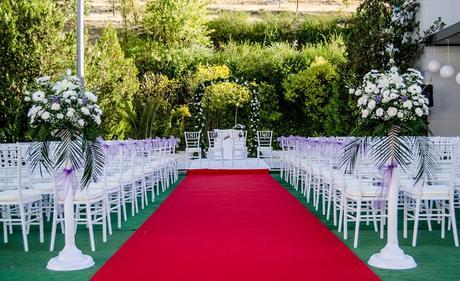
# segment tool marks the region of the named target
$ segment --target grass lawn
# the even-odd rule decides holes
[[[4,281],[11,280],[23,281],[54,280],[64,281],[81,280],[88,280],[140,226],[158,207],[167,197],[174,188],[170,189],[156,198],[155,203],[151,204],[134,217],[128,217],[128,221],[123,223],[121,229],[113,228],[113,235],[108,237],[108,243],[102,243],[101,230],[97,228],[95,232],[96,248],[95,252],[90,251],[88,232],[80,226],[76,239],[78,247],[85,253],[90,255],[95,259],[96,267],[85,270],[70,272],[50,272],[45,267],[47,262],[51,257],[56,256],[58,252],[63,246],[63,235],[58,232],[56,243],[56,251],[49,253],[50,224],[46,223],[45,243],[39,244],[38,230],[34,227],[29,236],[30,253],[23,252],[20,230],[9,236],[9,243],[0,245],[0,280]],[[447,232],[446,239],[441,239],[439,227],[430,232],[426,229],[426,224],[422,223],[418,238],[418,244],[415,248],[410,246],[410,239],[399,238],[401,246],[406,253],[414,257],[418,265],[415,269],[399,271],[386,270],[371,268],[384,280],[423,280],[444,281],[460,279],[460,249],[454,247],[451,232]],[[350,223],[349,227],[350,231],[348,240],[343,240],[363,261],[367,261],[370,255],[379,251],[385,244],[385,240],[380,240],[377,233],[369,226],[362,224],[361,228],[359,246],[356,250],[352,248],[354,224]],[[327,221],[319,212],[315,212],[311,203],[307,204],[305,198],[282,180],[277,172],[271,175],[277,180],[307,208],[313,212],[327,227],[342,240],[342,234],[337,232],[331,221]]]
[[[42,280],[77,281],[88,280],[142,224],[160,205],[183,178],[182,175],[178,182],[170,187],[168,190],[156,197],[154,204],[150,203],[145,209],[139,209],[139,213],[133,217],[130,216],[130,209],[128,206],[128,218],[127,222],[122,222],[122,229],[116,227],[116,220],[115,215],[112,219],[113,233],[105,244],[102,241],[102,231],[100,226],[96,226],[94,234],[95,236],[96,252],[91,252],[88,232],[80,225],[76,237],[77,245],[82,252],[93,257],[95,264],[93,268],[78,271],[66,272],[54,272],[46,269],[46,265],[49,259],[57,255],[59,251],[63,248],[64,236],[60,231],[60,226],[56,236],[55,252],[49,252],[50,232],[51,224],[46,222],[45,229],[45,243],[39,243],[38,227],[33,227],[29,236],[29,252],[25,253],[23,249],[22,236],[19,228],[10,236],[7,244],[0,243],[0,280],[5,281],[9,280],[22,281],[27,281],[32,280],[37,281]]]
[[[411,246],[412,232],[412,224],[409,223],[408,239],[402,238],[402,220],[400,220],[400,245],[406,254],[410,255],[415,259],[418,266],[414,269],[406,270],[385,270],[370,267],[383,280],[393,281],[394,280],[415,280],[420,281],[424,280],[439,281],[460,280],[460,249],[454,246],[452,234],[448,231],[445,239],[440,239],[440,228],[435,224],[433,224],[433,231],[428,231],[425,222],[420,223],[416,248]],[[278,181],[307,208],[313,212],[316,216],[360,258],[366,262],[371,255],[379,251],[385,244],[386,234],[383,240],[379,239],[379,234],[374,231],[372,226],[366,226],[364,222],[361,225],[359,239],[359,244],[357,249],[353,249],[354,223],[349,223],[349,238],[343,241],[343,234],[336,231],[337,227],[333,226],[332,220],[328,221],[321,213],[321,209],[316,213],[311,202],[307,203],[305,198],[288,184],[281,179],[279,173],[275,173],[271,175]],[[457,224],[460,222],[459,217],[460,213],[457,213]],[[334,265],[330,265],[332,269]]]

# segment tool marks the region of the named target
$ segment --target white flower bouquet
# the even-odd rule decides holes
[[[423,116],[428,115],[428,100],[422,94],[422,88],[423,78],[420,72],[414,69],[409,69],[405,74],[400,74],[395,66],[388,71],[381,73],[377,71],[371,71],[365,75],[361,85],[355,89],[350,87],[349,93],[359,96],[357,103],[362,119],[371,119],[389,121],[394,124],[416,120]]]
[[[67,73],[59,80],[52,84],[49,76],[40,77],[36,79],[37,87],[31,91],[27,91],[24,98],[26,102],[30,102],[31,106],[28,112],[28,116],[32,127],[43,125],[53,128],[66,128],[78,131],[84,128],[92,125],[99,126],[101,122],[102,111],[97,104],[97,96],[90,92],[82,90],[78,77],[72,76],[68,70]]]
[[[64,168],[63,174],[69,175],[77,171],[83,170],[81,185],[85,188],[91,180],[96,181],[102,173],[104,158],[103,152],[97,139],[100,135],[99,128],[101,121],[102,112],[97,103],[97,96],[89,91],[85,91],[81,85],[79,78],[71,75],[69,70],[58,81],[52,82],[50,77],[46,76],[36,79],[36,87],[32,90],[26,91],[24,100],[31,105],[28,114],[30,125],[30,135],[35,142],[30,146],[30,159],[32,168],[43,165],[50,172]],[[48,152],[52,141],[57,141],[56,154]]]

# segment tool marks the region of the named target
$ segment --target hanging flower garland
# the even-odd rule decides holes
[[[256,134],[259,128],[260,116],[260,103],[258,99],[259,94],[257,84],[254,82],[250,82],[236,78],[217,78],[219,79],[210,80],[202,82],[198,88],[193,99],[193,102],[190,103],[193,120],[193,127],[195,131],[200,131],[204,137],[206,135],[205,126],[206,122],[206,118],[203,107],[203,99],[207,87],[221,83],[234,83],[249,89],[251,93],[249,122],[248,131],[248,148],[250,155],[255,155],[257,144]],[[207,147],[207,143],[203,137],[201,139],[203,149]]]
[[[249,154],[252,156],[256,155],[257,145],[257,131],[259,130],[260,118],[260,102],[258,97],[259,93],[257,88],[256,85],[252,84],[252,97],[250,103],[250,119],[248,136],[249,140],[248,151],[249,149]]]

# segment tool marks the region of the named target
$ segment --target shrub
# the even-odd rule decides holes
[[[287,101],[291,102],[290,108],[303,114],[296,114],[303,120],[302,124],[307,135],[322,135],[326,133],[323,124],[325,113],[324,109],[329,102],[332,95],[332,85],[339,77],[335,67],[329,61],[319,56],[308,68],[295,74],[291,74],[283,83],[285,91],[285,96]]]
[[[312,44],[328,41],[334,36],[340,35],[345,32],[344,25],[348,20],[348,17],[337,14],[309,15],[297,16],[292,13],[278,13],[276,14],[267,12],[259,14],[257,18],[251,17],[249,13],[243,12],[222,12],[214,19],[209,21],[208,25],[212,42],[217,46],[221,43],[226,43],[233,41],[240,43],[248,42],[255,43],[260,43],[266,45],[270,45],[276,42],[288,42],[299,45]]]
[[[175,109],[178,99],[178,90],[180,86],[177,80],[167,78],[165,75],[150,73],[145,73],[142,79],[139,92],[134,97],[133,105],[132,109],[128,111],[128,118],[131,130],[130,136],[136,139],[151,138],[164,135],[164,133],[173,133],[172,126],[173,119],[180,120],[181,117],[189,115],[188,110],[184,108],[180,109]]]
[[[209,45],[208,31],[206,26],[207,20],[207,0],[150,0],[147,4],[142,24],[143,30],[151,39],[170,47],[180,46],[184,47],[188,47],[195,44],[204,45]]]
[[[198,64],[206,64],[214,54],[213,50],[207,47],[194,45],[186,48],[179,47],[175,48],[165,46],[156,42],[148,42],[147,40],[140,38],[131,36],[125,43],[124,47],[128,56],[133,58],[141,76],[148,72],[161,73],[168,76],[170,78],[178,78],[186,76],[195,71]]]
[[[88,52],[87,76],[87,87],[97,93],[99,97],[99,104],[103,111],[103,122],[101,128],[103,136],[110,139],[114,138],[118,138],[122,139],[128,137],[130,129],[129,123],[126,119],[126,112],[130,111],[132,107],[133,98],[139,87],[139,82],[137,76],[137,69],[132,59],[126,58],[120,46],[116,31],[112,26],[105,29],[93,48]]]
[[[27,125],[26,109],[23,103],[23,91],[38,77],[44,75],[52,75],[63,72],[65,68],[71,66],[74,57],[71,46],[73,42],[72,38],[67,38],[63,32],[64,24],[64,16],[55,5],[54,1],[48,0],[1,0],[0,5],[0,136],[0,142],[14,142],[24,139]]]
[[[216,65],[210,66],[198,65],[198,66],[195,73],[192,78],[192,83],[195,84],[201,83],[207,81],[216,80],[220,78],[229,78],[231,73],[230,74],[230,69],[225,65]]]

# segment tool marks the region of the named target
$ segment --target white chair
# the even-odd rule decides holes
[[[201,149],[200,142],[201,132],[197,131],[199,132],[185,132],[185,138],[186,146],[185,150],[186,164],[186,168],[190,167],[189,166],[189,160],[198,159],[201,161]]]
[[[39,225],[40,242],[44,243],[43,215],[42,212],[42,197],[40,193],[35,191],[23,188],[22,179],[22,170],[25,163],[23,157],[21,150],[21,146],[14,144],[2,144],[0,148],[0,203],[1,217],[0,221],[3,222],[4,242],[8,243],[8,229],[10,234],[13,232],[13,225],[19,225],[21,226],[24,249],[27,253],[29,249],[27,236],[31,225]]]
[[[404,194],[404,223],[403,232],[404,238],[407,238],[408,221],[414,221],[414,227],[412,241],[412,246],[416,246],[419,220],[423,220],[427,221],[429,230],[433,229],[431,225],[432,221],[441,221],[441,238],[445,238],[445,229],[446,227],[445,220],[448,219],[448,229],[451,227],[455,246],[459,247],[456,222],[454,201],[455,185],[455,165],[456,144],[451,143],[449,144],[434,144],[435,148],[439,153],[439,159],[438,161],[440,168],[433,179],[426,178],[413,187],[412,176],[401,180],[401,188]]]
[[[273,165],[273,150],[272,143],[273,131],[257,131],[257,144],[258,142],[257,151],[257,159],[259,163],[259,158],[267,157],[270,158],[270,167],[274,166]]]
[[[107,241],[107,200],[106,194],[103,188],[92,188],[88,187],[84,190],[80,189],[78,178],[82,175],[75,174],[71,185],[79,190],[75,194],[74,202],[75,212],[75,218],[74,218],[76,225],[75,232],[77,229],[78,225],[83,225],[88,228],[91,250],[95,252],[95,246],[93,225],[102,225],[102,236],[103,242]],[[63,186],[64,182],[60,180],[55,180],[55,186],[54,205],[52,227],[51,236],[50,251],[54,250],[57,225],[60,222],[64,219],[63,212],[63,208],[65,196],[65,189]],[[58,174],[55,178],[59,178]]]
[[[363,220],[367,223],[373,220],[375,232],[378,232],[377,222],[380,221],[380,238],[383,239],[384,231],[384,227],[387,216],[386,208],[387,192],[384,191],[380,177],[380,172],[375,168],[374,164],[362,158],[362,162],[357,164],[357,170],[356,175],[342,179],[343,191],[340,211],[343,212],[344,239],[348,239],[348,221],[354,221],[355,225],[354,240],[353,247],[357,248],[358,244],[360,224]]]
[[[207,132],[208,138],[208,147],[207,156],[206,154],[208,161],[208,167],[211,167],[211,159],[214,163],[214,161],[222,160],[222,166],[224,166],[224,158],[223,139],[223,135],[222,131],[221,131],[215,130],[217,131],[209,131]]]
[[[248,153],[246,144],[247,138],[247,131],[237,130],[232,130],[232,134],[231,138],[232,142],[232,168],[234,165],[235,160],[245,160],[245,164],[247,168],[247,161]]]

